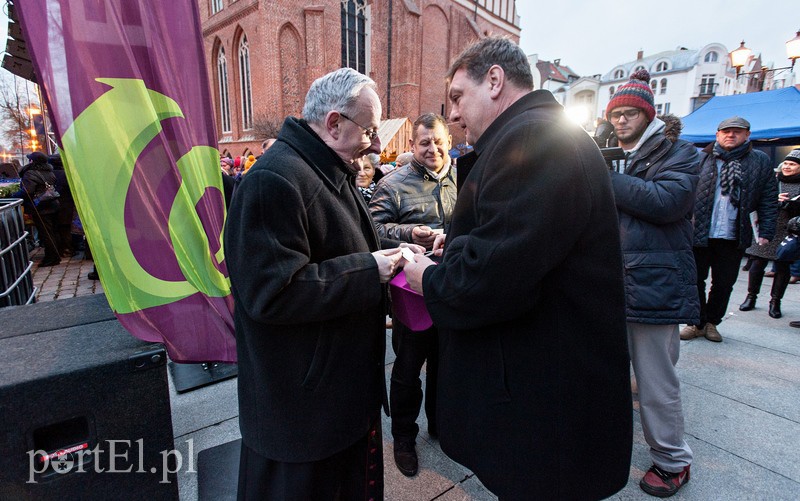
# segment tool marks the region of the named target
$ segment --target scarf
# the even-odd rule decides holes
[[[369,204],[370,201],[376,187],[376,182],[371,182],[369,186],[365,188],[357,186],[358,189],[364,198],[366,203]]]
[[[800,183],[800,173],[789,176],[784,175],[782,171],[777,172],[777,177],[778,181],[782,182],[791,183]]]
[[[423,174],[427,172],[428,176],[429,176],[437,182],[445,177],[449,171],[451,164],[449,157],[446,163],[438,173],[436,173],[427,168],[428,167],[419,162],[414,158],[411,159],[411,164],[419,173]]]
[[[730,151],[723,149],[718,142],[714,142],[713,151],[714,156],[724,162],[720,171],[720,180],[721,194],[724,196],[729,196],[731,204],[735,207],[739,208],[738,190],[734,189],[739,186],[742,176],[741,159],[745,157],[749,152],[751,148],[750,140],[746,142]]]

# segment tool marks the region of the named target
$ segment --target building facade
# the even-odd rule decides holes
[[[377,84],[383,108],[383,118],[415,117],[424,112],[449,113],[444,76],[451,61],[473,40],[492,34],[506,35],[518,42],[520,29],[514,0],[320,0],[306,4],[293,0],[198,0],[219,141],[220,152],[234,156],[260,152],[260,141],[274,135],[286,116],[300,116],[306,92],[313,80],[339,67],[351,67],[371,77]],[[460,130],[454,130],[454,143],[462,141]]]
[[[670,113],[682,117],[687,115],[716,95],[730,95],[738,91],[736,73],[730,65],[727,47],[718,43],[711,43],[699,49],[689,49],[682,47],[675,50],[662,52],[645,57],[640,50],[636,59],[616,66],[601,77],[598,98],[598,117],[601,117],[611,97],[617,88],[627,82],[632,74],[641,69],[646,69],[651,75],[650,85],[653,90],[657,115]]]
[[[699,49],[688,49],[683,47],[646,56],[639,50],[635,59],[616,65],[605,74],[580,77],[567,66],[562,66],[559,61],[551,62],[535,60],[542,88],[550,90],[565,107],[566,113],[588,131],[593,132],[598,122],[604,118],[605,110],[611,98],[619,86],[628,82],[632,74],[641,69],[646,69],[651,75],[650,85],[654,93],[654,101],[657,114],[671,113],[680,117],[686,116],[716,95],[728,95],[758,90],[758,81],[744,76],[737,78],[736,71],[731,66],[727,48],[720,43],[711,43]],[[743,70],[750,72],[761,68],[760,58],[754,56]]]

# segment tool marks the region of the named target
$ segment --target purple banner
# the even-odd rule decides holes
[[[42,0],[16,3],[21,24],[61,147],[61,152],[70,184],[109,303],[126,329],[141,340],[164,342],[172,359],[179,362],[235,361],[236,356],[229,281],[221,245],[225,207],[197,2],[188,0],[150,2],[131,0]]]

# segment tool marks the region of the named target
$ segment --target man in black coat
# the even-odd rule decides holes
[[[755,213],[758,224],[758,245],[765,245],[774,238],[776,229],[778,188],[776,177],[767,155],[753,148],[750,138],[750,124],[746,119],[736,116],[722,121],[719,125],[715,141],[702,151],[700,161],[700,176],[695,203],[693,251],[697,267],[697,290],[701,306],[699,323],[687,325],[680,333],[680,339],[687,340],[703,336],[710,341],[721,342],[722,337],[717,328],[725,315],[733,287],[737,279],[744,251],[754,242],[751,214]],[[706,282],[711,273],[711,287],[706,297]]]
[[[440,265],[419,256],[404,269],[412,287],[424,294],[427,309],[440,332],[440,364],[437,414],[441,448],[447,455],[472,470],[486,487],[503,499],[597,499],[610,496],[627,485],[632,443],[632,416],[622,263],[618,221],[606,165],[592,138],[566,118],[562,108],[548,91],[532,91],[531,68],[523,51],[507,38],[487,37],[467,48],[453,63],[449,72],[450,121],[465,129],[474,151],[458,159],[460,191]]]
[[[679,324],[699,322],[699,302],[696,291],[696,274],[692,246],[692,215],[698,176],[698,154],[693,144],[676,139],[680,132],[680,121],[676,119],[666,122],[656,117],[649,73],[645,69],[633,73],[629,82],[619,87],[607,106],[607,118],[613,126],[619,145],[625,153],[625,158],[614,163],[610,172],[619,217],[625,272],[628,343],[638,389],[641,424],[653,464],[640,481],[640,487],[649,494],[660,497],[672,496],[689,481],[693,454],[684,437],[684,423],[679,380],[675,368],[680,352]]]
[[[354,159],[381,149],[377,131],[382,110],[373,80],[351,69],[340,69],[315,80],[307,94],[302,119],[287,118],[275,144],[249,170],[232,200],[225,230],[226,263],[230,274],[235,305],[240,423],[242,438],[239,484],[239,499],[381,499],[383,495],[382,441],[379,410],[385,394],[384,372],[386,293],[384,284],[402,264],[399,249],[383,250],[362,197],[354,185]]]

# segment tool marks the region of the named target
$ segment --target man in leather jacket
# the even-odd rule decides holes
[[[413,160],[391,173],[379,182],[370,201],[370,210],[380,236],[422,245],[430,249],[439,230],[444,230],[450,221],[457,196],[456,173],[448,155],[451,139],[445,118],[433,113],[425,113],[413,123],[412,137],[409,142]],[[404,475],[412,476],[417,473],[418,465],[415,442],[419,428],[416,422],[422,400],[420,373],[423,364],[427,360],[425,404],[429,436],[436,438],[436,409],[438,354],[438,329],[434,326],[421,332],[414,332],[394,318],[392,344],[397,357],[393,366],[390,389],[390,402],[395,464]]]

